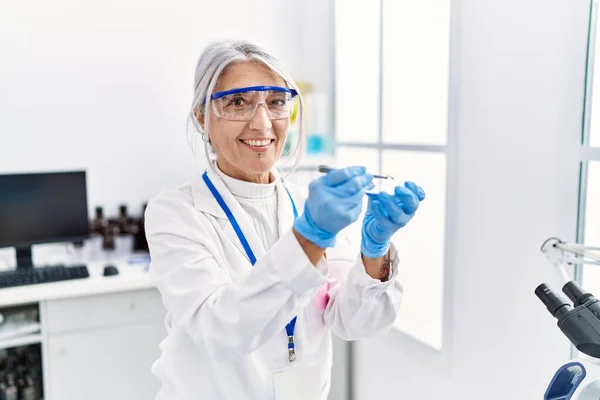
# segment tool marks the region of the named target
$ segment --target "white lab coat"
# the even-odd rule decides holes
[[[273,371],[300,363],[315,362],[320,365],[321,400],[325,400],[329,391],[332,354],[331,332],[346,340],[364,338],[391,326],[396,319],[403,291],[397,279],[397,268],[393,268],[390,280],[382,283],[366,274],[358,249],[349,247],[348,241],[339,237],[335,247],[327,250],[326,257],[316,267],[311,264],[291,230],[294,218],[291,203],[282,182],[277,183],[279,239],[269,251],[265,250],[247,215],[217,174],[209,168],[209,177],[236,218],[257,258],[256,264],[252,266],[231,224],[201,178],[172,190],[165,191],[149,202],[146,213],[146,233],[151,253],[150,277],[160,292],[168,313],[165,320],[169,336],[160,344],[161,356],[152,366],[152,371],[161,380],[162,388],[156,400],[194,399],[203,400],[274,400]],[[288,360],[286,324],[297,315],[295,334],[297,360],[292,363]],[[303,209],[305,196],[297,186],[286,183],[300,214]],[[392,265],[397,266],[396,250],[392,248]]]

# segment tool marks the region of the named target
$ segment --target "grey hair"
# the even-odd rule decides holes
[[[286,177],[293,172],[299,163],[306,136],[306,126],[304,112],[304,103],[298,87],[279,59],[258,45],[242,40],[225,40],[210,43],[205,49],[197,62],[194,81],[194,92],[192,105],[189,116],[195,131],[190,136],[188,131],[188,140],[195,156],[197,147],[196,140],[198,133],[202,135],[204,150],[208,164],[213,167],[209,152],[209,141],[207,136],[209,132],[209,122],[208,113],[211,108],[211,96],[224,70],[231,64],[235,62],[252,60],[263,64],[284,80],[288,87],[296,90],[299,94],[298,98],[299,104],[297,117],[298,133],[296,142],[291,153],[292,164]],[[198,117],[201,113],[205,115],[204,130],[199,122]]]

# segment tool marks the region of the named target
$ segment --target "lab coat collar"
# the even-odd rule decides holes
[[[208,167],[206,170],[209,178],[222,197],[234,216],[254,254],[257,260],[266,254],[266,250],[250,219],[247,214],[235,198],[228,189],[220,177],[212,168]],[[194,180],[191,186],[194,205],[197,210],[211,215],[217,218],[226,219],[228,218],[200,176]],[[278,172],[274,167],[271,171],[275,177],[278,206],[278,230],[280,238],[293,224],[294,220],[293,208],[285,187]],[[242,253],[247,258],[247,254],[234,229],[229,220],[223,229],[223,233],[227,236]],[[299,214],[302,211],[298,209]],[[291,190],[290,193],[293,197]]]

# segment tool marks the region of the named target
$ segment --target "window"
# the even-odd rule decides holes
[[[450,17],[450,1],[384,0],[383,4],[385,11],[382,18],[382,119],[383,142],[387,143],[445,145],[447,130],[448,72]]]
[[[600,247],[600,161],[589,161],[587,171],[587,180],[586,184],[587,188],[584,231],[584,242],[588,245],[596,247]],[[592,265],[584,265],[582,272],[582,287],[596,296],[600,296],[600,266]]]
[[[397,326],[403,332],[435,349],[441,349],[443,333],[445,236],[446,227],[448,139],[450,48],[450,0],[436,0],[424,2],[418,0],[334,1],[334,79],[336,155],[338,165],[364,164],[374,172],[393,175],[396,180],[381,182],[381,189],[390,192],[394,186],[409,180],[415,181],[425,189],[427,196],[414,220],[406,227],[398,232],[392,240],[403,256],[399,271],[406,291]],[[360,236],[360,229],[354,227],[353,233]],[[428,301],[422,301],[423,293],[427,293]]]
[[[588,51],[588,72],[587,76],[588,80],[588,88],[587,97],[590,99],[588,105],[588,116],[591,123],[588,132],[588,137],[584,138],[584,142],[588,144],[592,147],[600,148],[600,90],[594,90],[595,86],[594,81],[600,80],[600,60],[597,54],[596,47],[597,38],[595,36],[597,29],[595,20],[591,20],[590,24],[590,28],[594,27],[591,31],[589,36]]]
[[[580,194],[580,205],[578,237],[578,242],[584,243],[589,246],[600,247],[600,87],[597,83],[600,78],[600,74],[596,73],[600,67],[600,58],[596,44],[597,40],[596,35],[597,29],[596,10],[592,9],[590,16],[590,32],[588,46],[588,62],[587,71],[586,102],[584,111],[585,119],[582,138],[582,148]],[[577,268],[576,273],[579,277],[585,290],[600,297],[600,266],[594,265],[582,265]],[[596,7],[595,2],[591,1],[592,7]]]
[[[354,1],[350,2],[336,1],[334,15],[335,35],[334,39],[335,65],[335,109],[336,115],[335,122],[336,140],[357,143],[376,143],[378,139],[379,109],[378,101],[379,97],[380,66],[378,62],[379,56],[379,50],[378,46],[380,34],[380,1]],[[360,110],[359,116],[356,110]]]

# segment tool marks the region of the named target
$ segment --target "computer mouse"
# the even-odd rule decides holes
[[[118,268],[113,265],[106,265],[104,268],[103,275],[105,276],[109,276],[118,275],[119,273]]]

